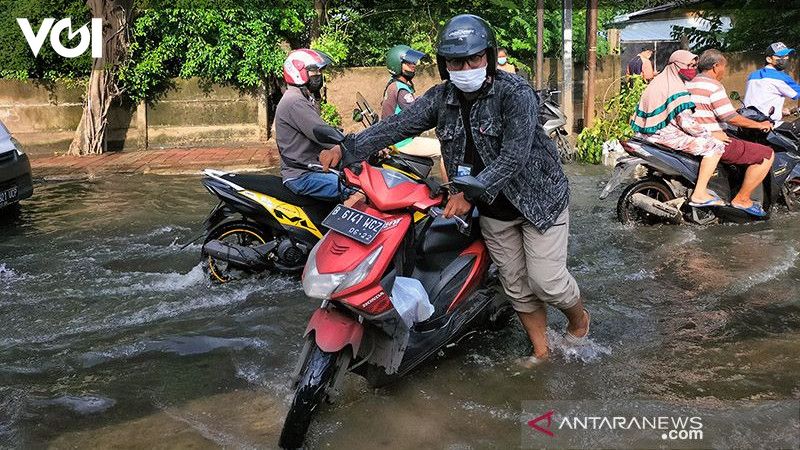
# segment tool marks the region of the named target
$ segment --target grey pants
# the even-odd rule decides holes
[[[502,221],[485,217],[479,218],[485,242],[491,256],[499,270],[500,279],[505,292],[510,297],[515,312],[530,313],[544,307],[548,304],[562,310],[572,307],[579,301],[580,291],[575,280],[566,267],[569,226],[569,212],[566,208],[559,216],[554,225],[543,233],[539,232],[531,223],[523,218],[512,221]]]

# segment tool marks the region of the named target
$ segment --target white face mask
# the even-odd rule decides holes
[[[505,57],[499,57],[498,60],[498,64],[503,65],[505,65],[507,61],[507,58]]]
[[[455,86],[463,92],[468,93],[475,92],[479,90],[483,84],[486,78],[487,67],[485,66],[480,68],[455,71],[448,70],[450,79]]]

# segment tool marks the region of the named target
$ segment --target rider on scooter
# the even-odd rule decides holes
[[[331,146],[320,143],[311,131],[318,126],[327,124],[321,119],[319,103],[320,93],[323,86],[323,71],[332,61],[324,52],[307,49],[299,49],[291,52],[286,59],[283,66],[284,79],[288,86],[277,106],[275,118],[276,140],[281,160],[281,175],[285,186],[295,194],[306,195],[325,201],[337,201],[341,199],[338,177],[331,173],[316,172],[308,169],[308,164],[318,164],[320,151]]]
[[[744,105],[748,107],[753,106],[765,114],[770,114],[775,123],[781,121],[784,115],[789,113],[789,110],[784,108],[785,99],[800,100],[800,85],[785,72],[790,57],[796,50],[788,48],[781,42],[777,42],[770,45],[767,50],[765,67],[754,72],[748,77]]]
[[[381,107],[381,118],[384,119],[400,113],[411,105],[415,99],[415,90],[413,79],[416,73],[416,66],[425,54],[405,45],[398,45],[391,48],[387,53],[386,63],[390,78],[385,87]],[[447,180],[447,174],[441,159],[441,152],[439,143],[437,139],[416,136],[418,137],[408,138],[394,144],[394,148],[399,152],[407,155],[427,157],[432,159],[440,166],[440,175],[443,180]]]
[[[740,189],[736,196],[730,201],[730,205],[758,217],[763,217],[767,214],[759,204],[751,199],[752,192],[764,181],[772,166],[774,155],[772,149],[764,145],[730,137],[723,130],[719,123],[726,122],[735,126],[761,130],[767,132],[773,127],[769,121],[756,122],[738,114],[731,103],[724,87],[721,82],[726,72],[727,60],[719,50],[711,49],[701,53],[697,65],[698,75],[685,83],[695,107],[694,117],[698,124],[718,139],[725,143],[725,148],[720,160],[725,163],[748,166]]]
[[[533,344],[534,354],[518,361],[525,366],[533,365],[549,357],[546,332],[548,304],[560,310],[569,318],[565,337],[572,342],[584,342],[589,332],[589,315],[584,309],[577,283],[567,269],[567,243],[569,232],[568,181],[561,167],[555,146],[538,122],[538,103],[534,91],[523,78],[497,70],[497,46],[494,33],[487,21],[473,15],[459,15],[447,21],[440,34],[437,51],[438,68],[443,82],[430,89],[403,112],[346,139],[347,161],[361,160],[393,143],[435,127],[442,146],[443,157],[450,176],[473,175],[487,187],[485,193],[477,198],[466,198],[463,193],[451,194],[445,210],[446,217],[467,214],[475,204],[481,215],[480,222],[482,233],[489,252],[498,267],[501,282]],[[337,164],[343,157],[338,146],[319,154],[323,168]]]

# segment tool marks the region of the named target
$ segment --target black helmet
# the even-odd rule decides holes
[[[444,26],[440,32],[437,44],[437,62],[440,75],[443,80],[450,78],[446,68],[445,58],[461,58],[476,54],[486,49],[488,59],[487,76],[492,76],[496,73],[497,50],[497,44],[493,30],[487,21],[475,15],[463,14],[451,18]]]

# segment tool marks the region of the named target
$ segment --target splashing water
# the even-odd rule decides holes
[[[547,333],[549,349],[554,354],[561,354],[565,361],[570,362],[596,363],[604,356],[608,356],[612,354],[611,349],[596,342],[591,338],[587,338],[583,343],[575,345],[567,342],[563,333],[548,328]]]

